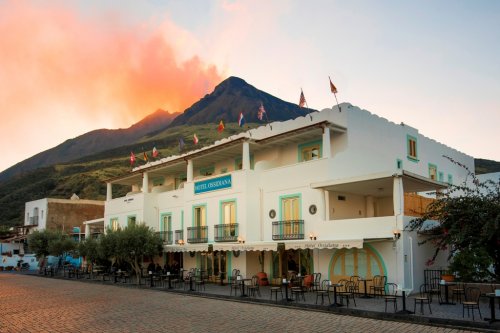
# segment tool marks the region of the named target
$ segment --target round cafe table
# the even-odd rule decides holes
[[[367,283],[368,281],[372,281],[372,279],[361,279],[358,281],[362,281],[364,285],[364,293],[360,298],[368,299],[373,297],[372,296],[368,295],[367,290]]]

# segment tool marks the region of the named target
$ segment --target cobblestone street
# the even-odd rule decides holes
[[[402,322],[378,320],[323,312],[262,304],[255,304],[171,293],[154,290],[73,281],[12,274],[0,274],[0,332],[185,332],[301,332],[406,332],[465,332],[457,329],[427,326]]]

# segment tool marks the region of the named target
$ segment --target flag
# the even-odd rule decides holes
[[[330,78],[329,77],[330,83],[330,88],[332,93],[335,94],[337,93],[337,89],[332,82]]]
[[[183,138],[180,138],[178,139],[179,143],[179,151],[180,153],[183,149],[185,145]]]
[[[143,152],[143,158],[145,162],[148,162],[148,157],[146,152]]]
[[[199,141],[197,136],[198,135],[194,134],[193,139],[194,144],[198,144]]]
[[[239,116],[238,123],[241,128],[244,125],[245,121],[244,117],[242,112],[241,111]]]
[[[152,155],[155,159],[159,154],[159,153],[157,149],[155,148],[157,147],[154,147],[152,153]]]
[[[130,163],[132,166],[135,162],[135,154],[134,156],[133,152],[131,152],[130,157]]]
[[[221,120],[218,126],[217,131],[220,133],[224,130],[225,126],[224,128],[224,124],[222,120]]]
[[[263,117],[266,112],[262,103],[261,104],[258,110],[258,114],[257,115],[258,119],[262,121],[263,119]]]
[[[300,98],[298,106],[302,108],[306,103],[305,97],[302,90],[301,91]]]

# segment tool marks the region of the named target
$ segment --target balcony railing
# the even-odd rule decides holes
[[[188,233],[187,238],[187,242],[190,243],[208,243],[208,226],[201,226],[199,227],[188,227],[187,230]]]
[[[29,225],[35,226],[39,226],[38,225],[39,216],[32,216],[34,217],[29,217]]]
[[[239,232],[238,231],[239,227],[238,223],[235,223],[231,224],[227,224],[215,225],[214,228],[214,240],[217,242],[222,242],[237,241]]]
[[[183,231],[182,229],[180,230],[175,230],[175,244],[179,244],[181,240],[183,243],[184,241]]]
[[[304,239],[304,220],[290,220],[286,221],[276,221],[272,222],[272,234],[273,240],[295,240]]]
[[[167,244],[169,245],[173,244],[173,232],[171,231],[163,231],[161,232],[157,232],[157,234],[159,234],[162,241]]]

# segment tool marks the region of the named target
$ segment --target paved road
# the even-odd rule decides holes
[[[229,332],[233,333],[252,332],[403,332],[465,332],[460,330],[389,321],[385,321],[268,305],[246,303],[189,296],[152,290],[46,278],[2,273],[0,277],[0,332],[48,332],[52,333],[85,332]]]

